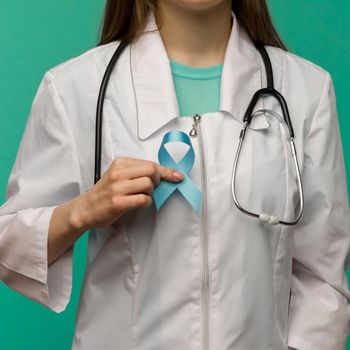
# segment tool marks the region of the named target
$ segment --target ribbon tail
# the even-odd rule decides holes
[[[177,188],[182,194],[198,214],[201,208],[202,202],[202,194],[197,187],[192,181],[191,179],[187,177],[186,179],[182,181],[182,183],[177,186]]]

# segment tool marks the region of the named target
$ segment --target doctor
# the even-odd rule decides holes
[[[62,312],[69,301],[72,287],[72,258],[74,242],[89,229],[89,246],[87,268],[80,300],[72,349],[77,350],[115,349],[154,350],[256,350],[345,350],[350,311],[350,297],[346,275],[349,260],[350,226],[346,177],[332,79],[324,69],[286,50],[271,23],[265,1],[191,0],[138,0],[125,2],[108,0],[106,10],[101,45],[48,71],[38,89],[8,183],[6,201],[0,208],[0,278],[11,288],[57,312]],[[273,67],[275,88],[283,94],[289,106],[304,189],[305,203],[303,218],[294,226],[269,225],[244,214],[234,205],[231,194],[231,173],[244,113],[254,92],[267,85],[264,64],[252,41],[265,43]],[[286,219],[294,218],[299,205],[298,192],[279,106],[274,98],[266,97],[259,101],[247,133],[236,178],[237,194],[243,206],[258,212],[265,211]],[[195,157],[191,171],[178,178],[171,172],[175,169],[159,164],[158,154],[164,135],[176,129],[189,135],[192,129],[191,145]],[[95,186],[93,180],[96,100],[105,69],[121,38],[133,39],[122,54],[113,72],[107,91],[104,106],[102,144],[102,176]],[[163,182],[180,184],[186,174],[201,193],[202,208],[198,213],[179,191],[175,191],[158,211],[150,194]],[[167,148],[174,160],[178,161],[190,146],[172,141]]]

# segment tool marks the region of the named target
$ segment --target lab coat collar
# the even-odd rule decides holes
[[[180,116],[178,103],[169,59],[155,20],[154,12],[150,10],[144,31],[141,36],[131,44],[130,58],[131,62],[131,70],[137,109],[138,137],[144,140],[172,119]],[[232,10],[233,23],[224,57],[221,81],[220,110],[233,118],[242,124],[245,111],[255,91],[262,87],[262,74],[265,74],[260,63],[257,50],[245,30],[238,22]],[[255,129],[262,129],[271,126],[262,113],[253,117],[250,128]]]

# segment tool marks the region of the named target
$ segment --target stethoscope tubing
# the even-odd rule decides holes
[[[97,104],[96,115],[95,141],[95,166],[94,185],[101,177],[101,167],[102,145],[102,128],[103,114],[103,110],[105,95],[112,72],[120,56],[128,44],[127,42],[121,41],[113,55],[107,67],[102,80],[99,92]]]
[[[277,224],[290,225],[295,225],[301,218],[303,213],[304,207],[303,188],[294,140],[294,133],[286,101],[281,93],[275,90],[273,80],[273,73],[271,61],[264,45],[260,43],[253,43],[260,54],[263,60],[266,72],[267,86],[255,92],[248,106],[243,119],[243,127],[239,136],[239,142],[236,153],[232,172],[231,185],[232,196],[235,204],[240,211],[249,216],[254,217],[265,223],[273,225]],[[247,129],[251,122],[253,115],[253,111],[259,99],[264,95],[270,95],[275,97],[279,103],[281,107],[284,120],[288,128],[289,134],[290,151],[293,158],[294,167],[296,172],[300,199],[300,210],[295,220],[289,221],[279,220],[276,216],[265,213],[257,214],[243,208],[238,200],[235,189],[235,180],[239,157]],[[108,83],[114,68],[120,56],[129,43],[125,41],[121,40],[107,67],[102,80],[97,102],[96,115],[95,144],[95,166],[94,185],[98,182],[101,177],[102,134],[103,107]]]

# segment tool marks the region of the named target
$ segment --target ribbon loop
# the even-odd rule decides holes
[[[188,175],[192,168],[194,163],[195,156],[191,141],[187,134],[178,130],[172,130],[165,134],[158,152],[159,163],[164,166],[174,169],[183,173],[184,177],[178,182],[173,182],[162,180],[159,184],[153,191],[152,195],[158,211],[161,207],[176,189],[182,194],[195,210],[197,213],[200,211],[202,199],[202,194],[194,182],[190,178]],[[167,143],[177,141],[185,143],[190,147],[186,153],[178,163],[170,156],[164,145]]]

